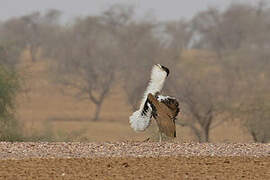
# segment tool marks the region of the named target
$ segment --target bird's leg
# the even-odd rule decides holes
[[[146,139],[141,142],[147,142],[151,139],[149,138]]]
[[[162,134],[160,130],[159,133],[159,142],[162,142]]]

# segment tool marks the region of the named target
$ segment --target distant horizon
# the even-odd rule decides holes
[[[219,9],[223,9],[227,8],[230,4],[239,2],[243,3],[255,4],[261,1],[259,0],[218,0],[220,1],[212,0],[191,0],[183,2],[176,0],[172,0],[168,2],[163,1],[147,0],[146,1],[140,0],[126,1],[128,0],[89,0],[80,0],[79,3],[72,0],[49,0],[45,1],[37,0],[29,0],[25,1],[15,0],[0,0],[1,5],[0,8],[0,21],[4,21],[11,18],[26,15],[38,11],[42,13],[46,12],[47,10],[54,9],[61,11],[63,14],[63,20],[68,21],[81,16],[95,15],[99,15],[103,11],[111,5],[119,3],[122,4],[130,4],[135,6],[138,18],[142,17],[148,14],[153,16],[157,19],[162,21],[165,20],[175,20],[183,18],[188,19],[192,18],[195,14],[208,8],[209,7],[216,7]]]

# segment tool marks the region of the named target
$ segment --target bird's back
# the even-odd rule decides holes
[[[149,93],[148,98],[150,102],[155,108],[154,108],[156,112],[155,113],[156,115],[154,116],[157,122],[160,132],[164,133],[166,136],[171,137],[176,137],[176,130],[175,123],[175,119],[179,111],[178,104],[178,103],[175,99],[173,100],[168,101],[160,102],[151,94],[150,95]]]

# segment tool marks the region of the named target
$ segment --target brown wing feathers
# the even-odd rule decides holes
[[[176,117],[178,114],[179,110],[178,106],[179,104],[176,99],[170,98],[163,100],[160,103],[152,94],[148,94],[148,99],[150,104],[151,104],[153,111],[153,117],[156,119],[160,132],[164,133],[166,136],[171,137],[176,137],[176,132],[175,121]]]

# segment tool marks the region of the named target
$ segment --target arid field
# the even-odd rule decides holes
[[[29,64],[26,60],[22,65],[28,67],[22,72],[26,77],[26,87],[27,91],[20,94],[17,99],[17,117],[24,126],[25,134],[30,136],[43,134],[43,136],[53,136],[55,141],[67,141],[56,143],[37,142],[21,143],[0,143],[0,179],[130,179],[270,179],[270,145],[252,143],[252,139],[237,121],[229,121],[222,124],[211,131],[210,138],[211,143],[200,144],[196,142],[196,138],[188,128],[177,126],[177,137],[173,142],[161,143],[155,142],[157,138],[155,122],[146,132],[136,133],[129,127],[128,120],[131,110],[125,99],[125,95],[121,91],[121,87],[114,87],[102,108],[100,121],[92,122],[91,118],[95,107],[88,101],[82,101],[62,93],[58,85],[53,83],[49,73],[50,61],[41,61]],[[150,142],[142,141],[150,137]]]
[[[178,143],[122,142],[110,143],[105,143],[0,143],[1,154],[0,161],[0,178],[3,179],[270,179],[270,144],[246,144],[234,143],[220,144]]]

